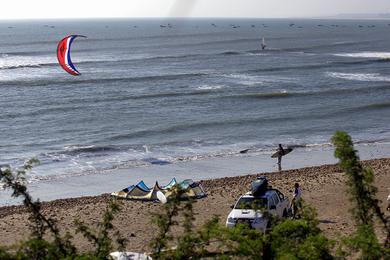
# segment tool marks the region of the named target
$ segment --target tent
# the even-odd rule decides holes
[[[197,183],[192,180],[188,179],[178,183],[174,177],[168,184],[164,186],[160,186],[157,181],[153,187],[154,188],[150,188],[142,181],[135,185],[132,185],[118,192],[111,193],[112,196],[124,199],[134,200],[151,201],[155,201],[159,200],[158,194],[161,193],[168,199],[173,193],[176,188],[179,187],[185,191],[182,196],[184,198],[202,198],[206,196],[206,194],[203,189],[200,183]]]

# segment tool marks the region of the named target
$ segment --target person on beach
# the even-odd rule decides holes
[[[293,198],[291,202],[292,214],[293,219],[301,217],[297,214],[299,206],[300,208],[301,196],[301,191],[299,183],[295,183],[294,188],[294,193]]]
[[[280,172],[282,169],[281,165],[282,157],[283,156],[285,155],[285,152],[281,144],[279,144],[278,151],[278,168]]]
[[[388,212],[390,209],[390,195],[388,195],[387,200],[388,205],[386,209]]]

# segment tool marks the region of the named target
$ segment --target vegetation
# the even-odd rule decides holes
[[[379,201],[376,197],[377,189],[373,184],[374,180],[374,172],[369,168],[363,167],[360,161],[356,150],[354,150],[352,139],[346,132],[337,132],[331,140],[335,146],[335,157],[341,160],[339,164],[341,168],[345,173],[347,177],[347,186],[349,190],[350,199],[354,206],[352,212],[357,229],[354,235],[350,238],[344,239],[344,244],[355,252],[360,253],[362,259],[377,259],[381,257],[390,258],[389,244],[390,242],[390,226],[386,218],[379,205]],[[380,244],[374,230],[374,223],[375,219],[380,221],[387,236],[384,245]],[[348,256],[351,253],[343,253]]]
[[[21,243],[10,248],[0,248],[0,259],[108,259],[108,255],[114,248],[109,232],[114,229],[112,222],[114,218],[114,214],[119,211],[119,207],[113,200],[104,214],[102,222],[98,224],[98,231],[94,232],[92,228],[79,221],[74,221],[77,227],[76,232],[80,232],[90,241],[94,244],[95,250],[84,253],[78,253],[76,247],[71,241],[72,236],[68,233],[62,236],[55,220],[47,217],[42,213],[40,200],[34,201],[28,192],[24,183],[26,182],[25,176],[26,172],[32,168],[34,164],[40,163],[36,160],[30,160],[20,169],[14,173],[11,169],[0,170],[0,179],[4,187],[12,190],[12,197],[18,198],[21,197],[24,205],[30,214],[29,218],[31,233],[29,239]],[[119,245],[118,249],[122,249],[125,241],[118,232],[115,232],[116,241]]]
[[[227,228],[220,223],[219,219],[216,215],[199,229],[194,228],[195,215],[192,200],[181,200],[184,191],[178,189],[160,213],[154,214],[153,221],[157,227],[156,237],[151,241],[152,255],[153,259],[310,259],[344,259],[350,257],[364,259],[373,259],[390,258],[389,244],[390,240],[390,231],[388,221],[380,207],[376,195],[377,190],[373,185],[374,175],[371,169],[363,167],[353,146],[351,138],[345,132],[337,132],[332,139],[336,149],[334,154],[340,161],[340,167],[345,173],[351,201],[353,205],[352,213],[356,226],[356,231],[352,236],[344,238],[339,241],[333,241],[327,238],[319,228],[316,213],[310,206],[303,202],[299,206],[300,219],[280,219],[272,218],[273,226],[264,234],[245,225],[239,225],[234,228]],[[70,234],[62,235],[58,229],[56,221],[45,216],[42,212],[40,202],[32,199],[25,186],[25,172],[30,169],[36,161],[29,161],[23,168],[15,173],[8,169],[2,172],[0,177],[5,186],[13,191],[12,197],[21,197],[30,214],[31,234],[28,240],[14,247],[0,249],[0,259],[107,259],[110,251],[123,249],[125,241],[112,224],[115,215],[120,214],[118,205],[114,200],[109,204],[102,221],[94,229],[79,220],[75,220],[76,232],[81,233],[94,247],[92,251],[80,253],[72,243],[72,238]],[[374,226],[379,223],[382,228],[381,232],[386,234],[386,239],[382,244],[375,231]]]
[[[301,212],[301,219],[297,220],[289,219],[285,220],[279,219],[273,219],[274,226],[269,232],[265,234],[259,231],[252,229],[245,225],[239,225],[235,228],[227,228],[219,223],[219,219],[216,216],[197,231],[194,231],[192,227],[193,214],[191,201],[186,201],[184,205],[182,200],[176,198],[165,205],[165,211],[155,216],[154,220],[159,229],[158,236],[152,241],[151,245],[155,250],[152,258],[159,259],[196,259],[209,258],[228,259],[232,258],[249,259],[332,259],[331,252],[333,242],[326,238],[318,227],[318,223],[314,210],[306,204],[302,203]],[[179,227],[182,222],[183,235],[175,238],[169,233]],[[163,243],[164,247],[160,248]]]

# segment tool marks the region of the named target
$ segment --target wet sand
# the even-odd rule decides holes
[[[322,166],[310,167],[293,170],[284,171],[280,173],[262,173],[251,175],[205,180],[201,182],[208,194],[207,198],[197,201],[194,207],[196,215],[195,226],[199,226],[213,215],[219,215],[223,224],[231,206],[240,195],[248,190],[250,181],[260,175],[265,175],[269,180],[270,185],[280,190],[291,199],[293,184],[298,181],[301,185],[303,198],[317,210],[320,227],[329,237],[334,238],[340,235],[347,235],[353,232],[354,228],[350,213],[351,204],[346,193],[345,178],[343,174],[336,165],[324,165]],[[74,242],[82,251],[92,247],[80,234],[74,234],[73,220],[78,218],[86,223],[93,225],[99,222],[110,198],[107,193],[99,196],[63,199],[43,203],[43,209],[44,213],[56,219],[62,232],[69,231],[74,237]],[[114,224],[128,240],[126,249],[132,251],[147,251],[151,239],[155,233],[156,227],[150,223],[150,212],[157,212],[162,208],[159,203],[129,201],[120,201],[122,210],[116,217]],[[0,208],[0,245],[10,245],[25,238],[29,231],[26,211],[23,206],[8,206]],[[364,161],[365,165],[370,166],[375,172],[375,183],[378,188],[378,197],[382,202],[382,207],[385,211],[386,206],[385,201],[389,192],[390,182],[390,158]]]

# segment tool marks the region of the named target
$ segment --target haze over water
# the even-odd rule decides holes
[[[116,168],[129,168],[232,155],[249,148],[251,152],[270,152],[279,143],[297,147],[326,146],[335,130],[346,130],[359,143],[390,143],[390,27],[388,21],[294,20],[229,20],[219,19],[201,20],[99,20],[0,22],[0,164],[19,165],[25,160],[36,156],[42,163],[29,178],[33,181],[61,176],[97,173]],[[82,75],[78,77],[69,76],[58,65],[55,53],[58,41],[69,34],[85,34],[89,39],[75,39],[72,48],[72,60]],[[267,47],[265,51],[260,50],[261,37],[265,37]]]

